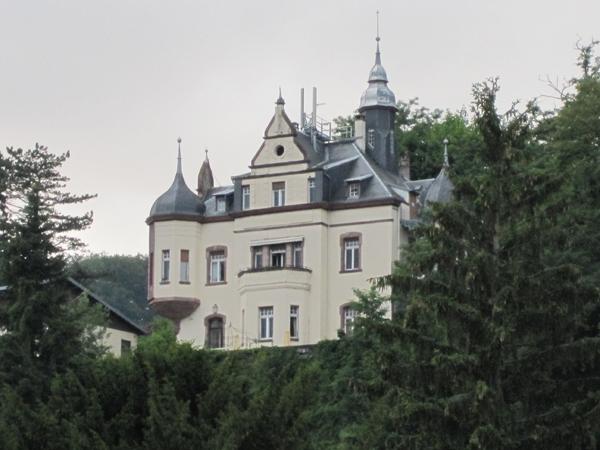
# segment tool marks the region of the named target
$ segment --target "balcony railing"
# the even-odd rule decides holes
[[[306,267],[300,266],[287,265],[285,266],[269,266],[258,268],[248,268],[241,270],[238,274],[238,278],[245,274],[250,273],[254,273],[265,272],[286,270],[307,272],[312,274],[312,270]]]

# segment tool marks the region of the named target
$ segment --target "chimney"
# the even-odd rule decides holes
[[[356,139],[355,143],[360,150],[364,153],[366,148],[366,123],[364,115],[359,113],[353,118],[355,119],[354,128],[354,136]]]
[[[406,180],[410,180],[410,157],[408,153],[407,151],[407,153],[399,158],[398,166],[399,174]]]

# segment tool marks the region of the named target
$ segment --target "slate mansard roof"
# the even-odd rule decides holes
[[[398,203],[408,203],[408,192],[418,193],[420,207],[425,207],[432,202],[445,202],[451,199],[453,186],[444,167],[435,179],[415,180],[407,180],[398,174],[392,173],[382,168],[366,153],[358,147],[354,138],[337,141],[318,142],[317,149],[313,148],[307,135],[299,131],[297,138],[307,150],[308,162],[307,177],[314,171],[322,171],[324,180],[322,203],[333,205],[349,205],[359,202],[386,201]],[[179,169],[171,187],[157,199],[152,207],[148,221],[178,218],[192,220],[207,217],[228,216],[235,212],[232,206],[236,186],[232,185],[210,188],[202,198],[189,189]],[[360,183],[360,196],[356,199],[348,198],[348,183]],[[217,211],[217,197],[223,197],[227,203],[226,211]],[[234,178],[243,179],[252,175],[247,173]]]
[[[285,138],[291,137],[295,146],[299,149],[303,159],[295,162],[306,163],[307,167],[299,172],[293,170],[289,173],[306,173],[308,178],[313,173],[319,180],[315,187],[319,192],[315,206],[327,208],[341,206],[351,207],[355,204],[363,205],[367,202],[385,202],[391,204],[409,203],[409,194],[418,194],[418,211],[434,202],[445,202],[451,199],[453,186],[448,176],[447,151],[445,155],[444,165],[437,178],[411,181],[403,177],[395,167],[378,165],[373,148],[365,149],[357,144],[357,138],[332,140],[312,129],[316,137],[311,135],[310,127],[303,129],[290,121],[284,110],[285,102],[280,94],[276,102],[276,111],[265,131],[265,141],[251,162],[252,170],[272,164],[254,164],[268,139]],[[266,175],[255,175],[251,172],[232,178],[234,185],[215,187],[208,157],[202,165],[198,178],[198,195],[191,191],[185,183],[181,169],[181,158],[179,149],[177,172],[170,188],[155,201],[147,221],[178,219],[203,221],[207,218],[215,218],[243,214],[258,214],[260,210],[241,211],[241,182],[245,179]],[[360,113],[374,109],[385,111],[397,111],[395,96],[388,86],[387,74],[382,65],[379,44],[379,36],[376,37],[377,45],[374,65],[369,73],[368,86],[362,96],[358,110]],[[360,193],[359,198],[348,198],[348,183],[360,183]],[[277,207],[284,212],[288,207]],[[225,208],[219,201],[225,201]]]

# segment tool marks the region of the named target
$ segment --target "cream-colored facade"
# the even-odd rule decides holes
[[[171,254],[178,254],[182,250],[189,250],[189,283],[179,283],[180,261],[174,260],[170,266],[169,283],[160,281],[160,271],[154,270],[153,298],[188,298],[199,299],[199,306],[187,317],[180,319],[178,338],[203,347],[207,337],[207,319],[220,314],[225,320],[225,348],[236,348],[266,345],[312,344],[323,339],[334,339],[342,325],[341,307],[355,300],[353,290],[369,288],[369,279],[389,274],[394,260],[398,260],[401,239],[400,221],[403,208],[389,205],[334,211],[329,211],[319,208],[277,212],[247,216],[224,222],[197,223],[185,221],[154,222],[154,241],[153,262],[155,268],[161,267],[161,250],[170,250]],[[252,246],[271,242],[303,242],[303,269],[294,267],[262,271],[245,271],[252,267]],[[209,260],[206,249],[217,245],[227,248],[225,282],[211,285],[207,278]],[[361,236],[360,250],[362,261],[360,270],[343,271],[342,248],[343,236],[351,233]],[[273,337],[260,340],[260,307],[273,307]],[[298,339],[290,339],[290,309],[293,305],[298,307]],[[285,258],[291,258],[288,250]]]
[[[124,352],[129,352],[137,347],[138,334],[128,331],[126,331],[110,327],[108,327],[104,330],[104,334],[102,338],[102,345],[105,346],[110,353],[117,357],[123,356]]]
[[[250,162],[250,172],[233,178],[233,186],[214,188],[209,161],[205,161],[199,173],[197,194],[190,191],[183,179],[180,157],[174,183],[153,205],[149,218],[149,275],[148,300],[157,312],[172,319],[178,327],[178,339],[203,347],[234,349],[270,345],[305,345],[336,338],[340,330],[350,333],[354,314],[349,304],[355,300],[354,289],[368,289],[373,279],[389,274],[395,261],[401,258],[401,248],[408,240],[408,224],[415,219],[416,202],[437,180],[410,180],[402,172],[394,150],[393,127],[396,108],[394,95],[387,86],[387,76],[381,64],[378,46],[374,65],[356,117],[355,135],[347,139],[335,139],[318,131],[316,118],[295,124],[287,116],[281,96],[276,103],[275,112],[264,133],[264,142]]]

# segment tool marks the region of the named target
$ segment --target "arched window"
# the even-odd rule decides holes
[[[224,321],[223,317],[219,316],[214,316],[209,318],[208,318],[206,322],[207,326],[207,330],[206,345],[207,348],[224,348]]]

